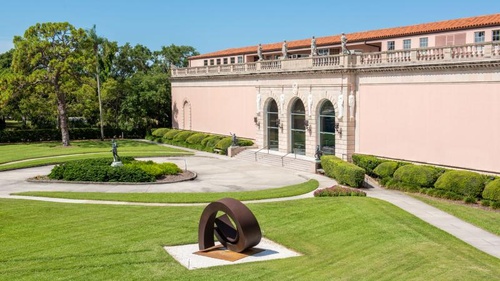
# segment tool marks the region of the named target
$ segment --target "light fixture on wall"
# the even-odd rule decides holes
[[[340,123],[336,123],[335,125],[335,129],[337,132],[337,133],[341,135],[342,133],[342,128],[340,127]]]
[[[276,126],[282,129],[283,128],[283,124],[281,123],[280,119],[276,119]]]
[[[304,124],[305,130],[310,131],[311,131],[311,127],[308,120],[304,120]]]
[[[257,116],[254,117],[254,122],[256,126],[260,127],[260,123]]]

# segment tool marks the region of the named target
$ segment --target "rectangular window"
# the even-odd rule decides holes
[[[228,58],[224,58],[223,61],[224,64],[228,64]]]
[[[317,49],[317,54],[320,56],[326,56],[330,55],[330,50],[328,49]]]
[[[411,49],[411,39],[406,39],[404,40],[403,41],[403,49]]]
[[[220,59],[216,59],[216,64],[219,65],[221,64],[221,59],[219,58]]]
[[[485,32],[483,31],[478,31],[480,32],[475,32],[474,35],[474,42],[476,43],[480,43],[485,41]]]
[[[207,66],[208,64],[208,60],[204,60],[204,66]]]
[[[387,49],[388,51],[392,50],[395,50],[395,41],[388,41],[387,44]]]
[[[493,30],[492,33],[492,41],[500,41],[500,30]]]
[[[210,59],[210,65],[214,65],[214,59]]]
[[[243,56],[238,56],[238,63],[243,63]]]
[[[235,63],[235,57],[231,57],[230,59],[230,63],[233,64]]]
[[[427,48],[428,46],[428,37],[422,37],[424,38],[420,38],[419,41],[419,47],[422,48]]]

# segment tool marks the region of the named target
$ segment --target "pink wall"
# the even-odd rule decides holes
[[[191,130],[205,132],[210,132],[225,135],[229,135],[229,133],[234,133],[239,137],[255,139],[256,129],[252,118],[256,115],[255,87],[234,86],[226,87],[182,87],[174,85],[172,89],[173,121],[173,127],[184,129],[190,128],[183,128],[183,104],[185,100],[189,101],[191,106]]]
[[[375,155],[442,165],[447,165],[500,173],[500,127],[497,122],[500,118],[500,82],[494,83],[417,84],[397,85],[360,85],[359,92],[359,117],[357,123],[359,136],[358,153]]]

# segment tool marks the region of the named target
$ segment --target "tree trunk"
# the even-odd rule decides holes
[[[60,124],[61,133],[62,137],[62,142],[63,146],[70,146],[69,126],[68,125],[67,107],[66,103],[65,94],[59,92],[58,94],[57,92],[58,105],[58,109]]]

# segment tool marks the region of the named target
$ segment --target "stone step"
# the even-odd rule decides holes
[[[310,172],[314,172],[315,166],[315,161],[305,159],[295,158],[294,156],[290,156],[282,157],[284,156],[279,154],[273,153],[269,153],[266,151],[257,153],[251,150],[246,150],[239,153],[234,157],[237,159],[246,161],[257,162],[263,164],[274,166],[282,167],[294,170],[301,171]]]

